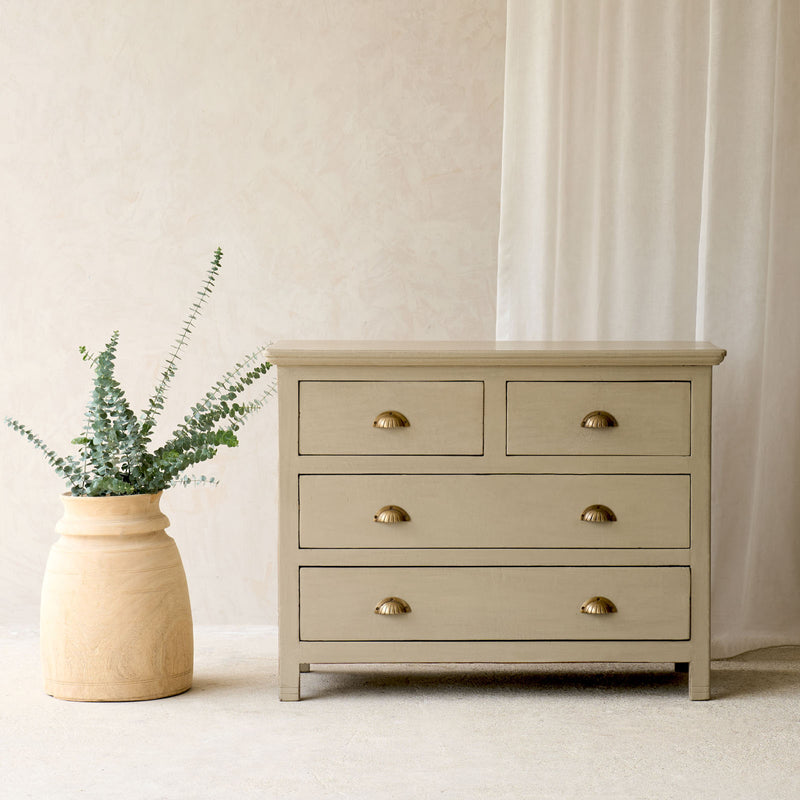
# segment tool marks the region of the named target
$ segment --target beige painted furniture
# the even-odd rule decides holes
[[[286,342],[271,347],[270,358],[278,367],[280,419],[280,699],[299,700],[301,675],[314,663],[500,662],[671,662],[688,672],[691,699],[709,698],[709,551],[711,368],[725,357],[725,351],[703,342],[576,343]]]

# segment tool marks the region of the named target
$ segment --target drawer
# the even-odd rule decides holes
[[[481,455],[483,451],[483,423],[484,387],[482,381],[301,381],[299,385],[299,451],[301,455]],[[389,412],[396,412],[390,422],[405,419],[405,424],[395,427],[379,427],[374,424],[378,417]]]
[[[299,477],[300,519],[299,546],[308,548],[689,548],[690,475],[303,475]],[[603,505],[606,509],[592,514],[590,507]],[[611,511],[614,521],[599,521]],[[380,510],[393,507],[380,515],[384,522],[375,521]]]
[[[512,455],[690,455],[690,383],[681,381],[578,381],[572,382],[512,381],[507,383],[507,454]],[[613,417],[614,425],[605,427],[582,426],[582,420],[595,412],[605,412]]]
[[[505,567],[325,568],[307,567],[300,569],[300,639],[310,641],[547,640],[678,640],[689,639],[690,569],[686,567]],[[581,613],[581,606],[596,595],[611,599],[617,612],[604,614]],[[390,615],[376,614],[375,607],[388,597],[399,597],[409,605],[411,612]]]

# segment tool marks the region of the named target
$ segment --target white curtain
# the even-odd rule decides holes
[[[800,0],[508,0],[506,88],[498,278],[497,339],[649,339],[708,340],[728,350],[728,358],[715,372],[712,580],[712,648],[716,658],[767,645],[800,643]]]

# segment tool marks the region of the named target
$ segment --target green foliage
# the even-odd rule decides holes
[[[182,351],[186,348],[197,320],[212,291],[221,266],[222,251],[218,248],[195,300],[190,307],[179,334],[169,353],[159,381],[142,412],[137,416],[132,410],[124,392],[114,375],[119,332],[115,331],[102,351],[95,355],[81,345],[79,352],[93,370],[93,389],[86,408],[83,432],[71,442],[78,447],[78,456],[60,457],[28,428],[11,417],[4,421],[39,449],[59,476],[65,479],[72,495],[96,496],[155,493],[173,485],[216,484],[215,478],[197,478],[182,474],[190,467],[214,457],[221,446],[234,447],[239,443],[236,433],[250,416],[261,408],[276,389],[273,383],[253,399],[241,401],[242,394],[266,375],[271,366],[264,358],[265,346],[246,356],[212,385],[200,401],[194,404],[165,444],[149,451],[153,431],[164,406],[170,383],[176,372]]]

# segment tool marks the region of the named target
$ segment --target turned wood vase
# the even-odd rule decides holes
[[[181,558],[174,540],[164,532],[170,521],[159,509],[160,494],[101,497],[62,496],[65,514],[55,528],[60,537],[50,550],[43,583],[41,610],[41,648],[45,692],[55,697],[70,700],[95,701],[129,701],[167,697],[189,690],[193,678],[193,630],[188,588]]]

